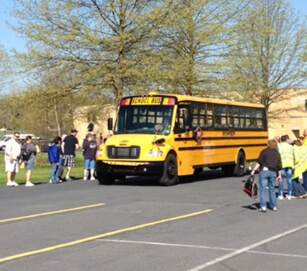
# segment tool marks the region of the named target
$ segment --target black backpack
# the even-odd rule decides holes
[[[23,161],[27,161],[29,160],[32,153],[32,151],[27,148],[28,143],[25,143],[22,149],[21,156]]]

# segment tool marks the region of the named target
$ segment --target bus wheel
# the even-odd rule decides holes
[[[169,154],[166,159],[164,163],[164,167],[163,174],[159,181],[160,184],[163,185],[171,186],[177,184],[178,182],[178,181],[177,162],[175,157],[173,154]]]
[[[110,185],[114,183],[115,181],[115,177],[105,174],[101,173],[97,173],[97,178],[99,183],[101,184]]]
[[[244,153],[241,150],[238,154],[237,160],[237,164],[235,166],[234,171],[234,175],[237,176],[244,176],[244,175],[246,171],[246,166],[245,164],[246,162]]]

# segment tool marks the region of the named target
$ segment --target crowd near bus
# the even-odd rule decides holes
[[[179,180],[180,176],[198,174],[205,169],[214,169],[221,168],[226,176],[243,176],[247,170],[246,163],[257,161],[256,166],[251,171],[252,176],[259,171],[260,202],[260,210],[266,211],[266,190],[268,185],[271,210],[277,210],[275,191],[275,181],[278,181],[277,200],[301,198],[307,197],[307,129],[304,130],[303,136],[292,140],[286,134],[268,141],[268,129],[266,109],[264,105],[183,95],[150,93],[146,95],[124,97],[120,102],[115,125],[112,118],[108,118],[108,128],[112,133],[108,140],[97,143],[93,134],[89,132],[81,144],[77,140],[77,129],[72,129],[70,134],[54,138],[48,149],[48,158],[51,165],[50,170],[50,183],[58,183],[71,180],[71,173],[76,161],[75,151],[82,148],[84,157],[84,169],[83,180],[97,180],[102,184],[112,184],[118,179],[123,179],[129,176],[156,176],[158,181],[162,185],[175,185]],[[27,136],[24,144],[19,144],[20,132],[15,132],[10,140],[6,141],[5,154],[5,169],[7,176],[7,186],[14,187],[19,185],[15,180],[21,161],[26,168],[26,187],[31,187],[35,185],[31,180],[31,173],[34,167],[35,157],[38,151],[31,139],[31,135]],[[284,179],[288,192],[284,193]]]

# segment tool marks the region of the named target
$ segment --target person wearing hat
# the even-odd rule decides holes
[[[70,135],[66,136],[64,140],[63,141],[63,145],[62,143],[61,147],[63,154],[63,166],[64,168],[67,167],[66,178],[65,176],[66,181],[67,181],[71,180],[70,175],[73,166],[74,168],[76,160],[75,157],[75,150],[79,148],[79,143],[77,137],[76,139],[76,134],[79,132],[75,129],[72,129]]]

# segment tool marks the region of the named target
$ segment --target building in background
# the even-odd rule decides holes
[[[94,123],[94,128],[91,133],[96,136],[95,137],[98,143],[101,136],[105,137],[109,136],[109,133],[107,125],[107,120],[109,117],[113,118],[113,126],[116,116],[116,106],[108,104],[102,107],[90,106],[86,106],[77,108],[74,113],[74,128],[78,129],[77,137],[80,145],[82,145],[83,140],[88,132],[87,128],[90,123]]]
[[[295,139],[299,136],[302,136],[304,128],[307,128],[307,89],[296,89],[294,90],[290,90],[285,96],[286,98],[279,102],[272,104],[270,108],[270,115],[272,115],[269,119],[269,138],[274,138],[272,137],[288,134],[291,139]]]

